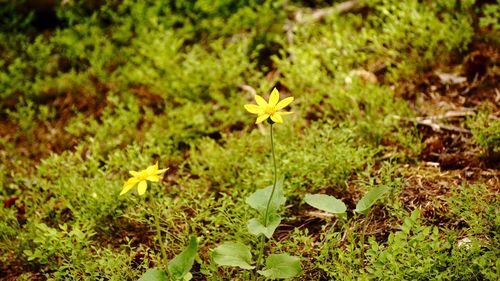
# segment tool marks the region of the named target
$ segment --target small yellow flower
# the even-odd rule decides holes
[[[128,171],[133,176],[124,183],[123,188],[120,194],[121,196],[131,190],[137,183],[138,185],[137,191],[139,195],[143,195],[146,191],[147,187],[147,181],[157,182],[161,179],[159,175],[163,173],[169,169],[163,169],[159,170],[157,161],[156,164],[148,167],[147,169],[139,171],[140,172],[134,171]]]
[[[293,97],[289,97],[279,101],[279,94],[278,89],[274,88],[269,98],[269,102],[266,102],[260,95],[255,95],[255,99],[258,105],[250,104],[244,105],[245,109],[249,112],[258,115],[256,122],[256,124],[260,123],[269,118],[276,123],[283,123],[283,119],[282,116],[290,114],[293,112],[279,111],[289,105],[294,99]]]

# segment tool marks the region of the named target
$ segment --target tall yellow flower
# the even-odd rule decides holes
[[[283,119],[282,116],[290,114],[293,112],[279,111],[289,105],[294,99],[293,97],[289,97],[279,101],[279,94],[278,89],[274,88],[269,97],[269,102],[266,102],[260,95],[255,95],[255,99],[258,105],[250,104],[244,105],[245,109],[249,112],[258,115],[256,122],[256,124],[260,123],[269,118],[276,123],[283,123]]]
[[[159,175],[163,173],[169,169],[163,169],[159,170],[157,161],[156,164],[148,167],[144,170],[138,171],[140,172],[134,171],[128,171],[133,176],[124,183],[123,188],[120,194],[121,196],[131,190],[137,183],[138,185],[137,191],[139,195],[143,195],[146,191],[147,187],[147,181],[157,182],[161,179]]]

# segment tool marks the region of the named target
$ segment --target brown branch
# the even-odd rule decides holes
[[[440,115],[438,116],[423,117],[411,118],[401,117],[396,115],[392,115],[392,117],[401,120],[415,123],[419,125],[431,127],[435,131],[440,131],[442,130],[454,132],[466,134],[471,134],[470,130],[455,126],[439,124],[434,122],[436,120],[449,119],[459,117],[463,117],[472,115],[473,113],[469,112],[460,112],[462,113],[454,112],[450,112],[451,114]]]
[[[359,7],[360,1],[358,0],[351,0],[349,1],[343,2],[333,7],[324,8],[315,10],[309,15],[304,15],[304,11],[302,9],[297,11],[295,14],[295,21],[299,23],[306,23],[319,21],[326,17],[336,13],[344,13],[349,12]]]

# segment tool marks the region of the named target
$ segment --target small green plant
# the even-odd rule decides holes
[[[287,106],[293,101],[294,97],[288,97],[279,102],[279,94],[278,90],[274,88],[267,103],[260,95],[255,95],[256,105],[251,104],[245,105],[246,110],[258,116],[255,124],[263,123],[266,119],[270,125],[270,134],[274,176],[273,185],[267,187],[256,191],[246,199],[246,203],[258,212],[257,217],[250,219],[247,224],[248,231],[253,235],[260,238],[257,261],[254,264],[251,251],[247,245],[239,242],[226,242],[214,249],[212,256],[215,262],[221,266],[226,266],[239,267],[243,269],[252,270],[252,280],[257,280],[259,274],[266,278],[275,279],[282,279],[291,278],[299,275],[301,271],[300,261],[298,257],[292,256],[286,253],[276,254],[270,254],[267,258],[264,268],[261,268],[263,259],[266,240],[271,238],[282,219],[279,213],[280,208],[287,201],[283,193],[283,177],[278,180],[276,159],[274,149],[273,128],[273,124],[278,123],[283,123],[283,116],[292,113],[279,111]]]
[[[489,121],[487,118],[487,115],[483,114],[478,117],[475,123],[471,122],[472,130],[474,139],[476,143],[485,148],[494,150],[498,152],[500,145],[500,121],[498,120]]]
[[[10,119],[15,120],[18,124],[21,131],[26,133],[30,139],[33,139],[32,130],[36,126],[37,112],[36,107],[34,103],[30,100],[23,100],[20,104],[15,111],[7,110],[6,112]]]
[[[489,120],[488,114],[478,114],[477,118],[469,119],[468,124],[471,128],[472,133],[474,141],[481,147],[484,149],[484,155],[493,164],[498,162],[500,158],[500,120]]]
[[[371,208],[383,195],[389,191],[389,188],[385,186],[379,186],[381,187],[376,187],[365,194],[357,203],[354,211],[365,216],[363,224],[362,232],[360,236],[360,244],[361,248],[360,255],[360,264],[363,264],[364,256],[365,235],[370,216],[369,215]],[[343,202],[333,196],[322,194],[307,194],[304,199],[305,202],[311,206],[318,209],[332,214],[336,214],[343,218],[347,218],[346,212],[347,208]]]
[[[58,265],[54,260],[58,253],[62,252],[69,256],[75,253],[79,253],[83,248],[87,247],[90,242],[91,237],[96,234],[94,233],[89,226],[81,225],[76,225],[69,226],[66,224],[59,225],[59,229],[50,227],[44,223],[36,223],[34,226],[34,234],[35,236],[32,241],[36,248],[32,250],[24,250],[23,254],[27,257],[28,261],[36,261],[42,265],[47,265],[49,269],[57,269]]]
[[[490,25],[492,29],[497,31],[500,30],[499,16],[500,14],[500,0],[497,0],[496,4],[488,4],[484,5],[483,10],[483,12],[484,16],[479,19],[479,23],[481,27],[490,27]]]
[[[331,195],[319,194],[306,194],[304,201],[313,207],[326,212],[339,215],[342,217],[345,217],[347,208],[345,204],[340,200]],[[381,186],[375,188],[368,192],[357,202],[356,207],[354,211],[358,213],[363,215],[368,216],[372,206],[386,193],[390,190],[386,186]]]
[[[139,280],[144,281],[188,280],[192,278],[190,271],[193,265],[197,252],[198,244],[196,236],[191,237],[188,245],[182,252],[169,262],[167,262],[167,257],[165,245],[159,220],[159,212],[160,206],[155,206],[150,208],[154,217],[157,235],[157,240],[160,245],[162,259],[161,260],[162,268],[154,268],[150,269],[143,274]],[[149,182],[158,182],[160,179],[160,175],[168,169],[158,169],[158,162],[156,164],[148,167],[147,169],[139,171],[132,171],[128,172],[133,176],[125,182],[120,195],[122,195],[130,191],[133,187],[137,185],[137,193],[141,196],[145,194]],[[155,203],[154,198],[150,195],[150,204]]]

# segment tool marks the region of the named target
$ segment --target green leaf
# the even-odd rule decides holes
[[[185,275],[184,276],[182,280],[184,281],[188,281],[192,279],[193,277],[193,275],[189,272]]]
[[[300,261],[298,257],[294,257],[287,254],[271,254],[267,259],[265,269],[258,271],[258,273],[268,278],[275,279],[281,279],[290,278],[300,275],[301,271]]]
[[[266,227],[260,218],[260,220],[254,218],[248,221],[247,225],[248,229],[251,234],[256,235],[264,234],[267,238],[271,238],[274,232],[279,225],[281,221],[281,217],[279,215],[276,214],[272,215],[268,215],[269,219]]]
[[[167,274],[160,269],[158,268],[152,268],[150,269],[149,269],[142,275],[138,281],[168,281],[168,279]]]
[[[346,205],[340,200],[335,198],[335,197],[323,194],[306,194],[304,199],[306,203],[322,211],[323,211],[335,214],[341,214],[346,212]]]
[[[367,214],[370,207],[383,195],[389,190],[387,187],[383,186],[379,187],[377,187],[373,189],[364,195],[357,204],[356,207],[355,211],[359,213],[361,213],[365,215]]]
[[[213,252],[212,256],[214,260],[218,265],[223,266],[234,266],[239,267],[245,269],[252,269],[255,267],[251,265],[252,261],[252,255],[250,251],[247,246],[241,243],[237,242],[227,242],[217,247]]]
[[[246,199],[246,203],[250,205],[254,209],[256,209],[259,213],[263,215],[265,214],[267,205],[272,192],[273,187],[272,185],[265,188],[256,191]],[[270,205],[269,203],[269,208],[268,213],[276,213],[280,206],[285,205],[286,199],[283,193],[283,177],[277,181],[274,193]]]
[[[175,280],[183,280],[185,276],[189,273],[193,265],[197,252],[198,245],[196,236],[192,236],[187,247],[178,255],[168,263],[169,272]]]

